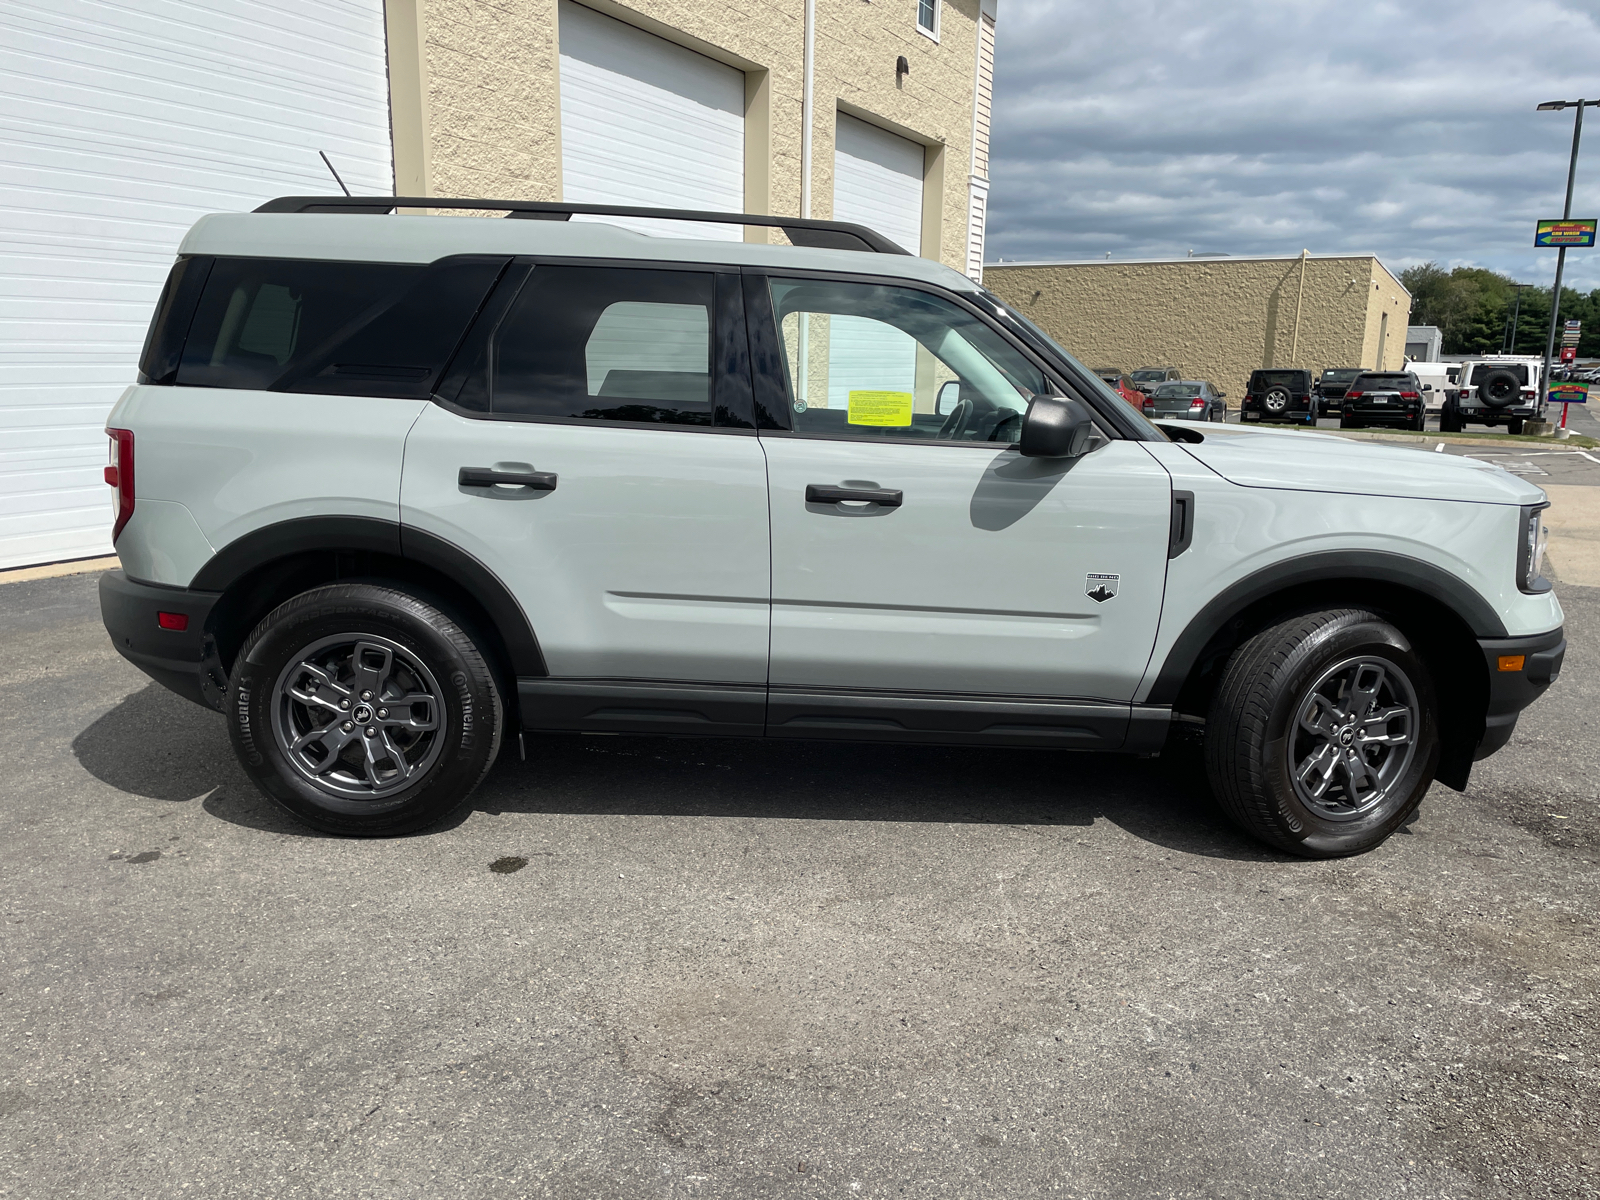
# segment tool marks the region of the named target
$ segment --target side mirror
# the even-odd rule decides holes
[[[1224,391],[1216,393],[1217,397],[1224,400],[1227,396],[1229,394]]]
[[[1035,395],[1023,417],[1018,449],[1023,456],[1047,458],[1076,458],[1086,451],[1093,430],[1093,418],[1088,408],[1076,399],[1057,396]]]
[[[934,413],[936,415],[949,415],[960,398],[960,381],[951,379],[941,386],[937,392]]]

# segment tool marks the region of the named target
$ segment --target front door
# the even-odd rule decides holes
[[[462,357],[467,369],[445,380],[451,405],[429,405],[408,438],[401,489],[402,524],[442,537],[479,559],[506,584],[526,611],[550,676],[518,680],[525,727],[625,731],[761,733],[766,680],[770,570],[765,461],[748,412],[749,385],[739,277],[724,271],[517,264],[526,280],[502,284]]]
[[[1107,437],[1077,460],[1024,459],[1014,446],[1031,395],[1053,389],[1038,366],[999,331],[948,299],[921,290],[856,282],[749,278],[746,286],[768,286],[772,312],[751,313],[776,338],[778,366],[793,415],[792,431],[762,434],[770,484],[774,600],[768,733],[1116,746],[1125,734],[1131,697],[1147,666],[1160,614],[1171,520],[1171,479],[1138,442]]]

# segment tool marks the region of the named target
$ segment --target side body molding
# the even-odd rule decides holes
[[[195,591],[223,592],[245,575],[276,560],[311,551],[338,551],[377,554],[401,559],[438,572],[470,594],[495,625],[505,645],[515,676],[540,677],[549,674],[526,612],[502,582],[482,561],[435,535],[376,518],[341,516],[313,516],[281,522],[255,530],[222,548],[198,573],[188,586]]]
[[[1325,581],[1353,579],[1386,583],[1424,595],[1454,612],[1478,638],[1507,636],[1505,627],[1491,605],[1468,585],[1442,569],[1421,560],[1387,552],[1350,550],[1314,553],[1286,560],[1243,578],[1220,592],[1193,618],[1168,653],[1145,702],[1152,704],[1174,704],[1185,682],[1213,637],[1225,628],[1229,621],[1257,602],[1285,589]]]

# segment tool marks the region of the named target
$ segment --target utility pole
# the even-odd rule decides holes
[[[1515,354],[1515,342],[1519,324],[1520,314],[1520,301],[1522,292],[1532,284],[1513,284],[1515,291],[1513,314],[1509,320],[1507,332],[1503,341],[1502,354]]]
[[[1549,382],[1558,324],[1561,283],[1564,269],[1565,245],[1558,248],[1558,259],[1553,287],[1551,315],[1539,392],[1540,415],[1548,401]],[[1570,219],[1576,167],[1580,141],[1583,111],[1586,106],[1600,106],[1600,100],[1590,101],[1580,99],[1576,101],[1547,102],[1537,106],[1537,111],[1559,111],[1568,108],[1575,108],[1575,121],[1563,219]]]

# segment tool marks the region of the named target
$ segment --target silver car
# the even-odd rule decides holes
[[[1159,420],[1226,421],[1225,393],[1217,391],[1209,381],[1186,380],[1159,384],[1142,405],[1146,416]]]

